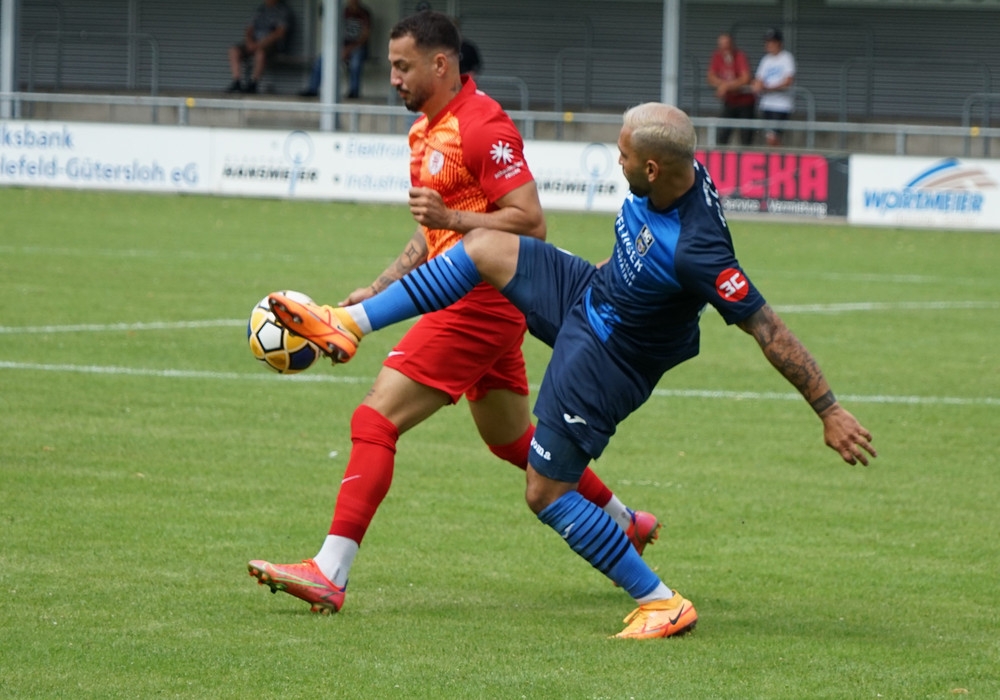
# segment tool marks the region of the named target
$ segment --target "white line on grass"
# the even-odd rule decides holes
[[[925,302],[864,302],[796,305],[777,305],[773,308],[780,313],[805,313],[828,314],[863,311],[876,311],[949,310],[982,309],[1000,309],[1000,301],[927,301]]]
[[[44,371],[112,375],[191,379],[291,381],[306,382],[326,382],[352,384],[373,382],[373,378],[311,374],[282,375],[265,371],[254,373],[220,372],[168,369],[164,370],[115,366],[28,363],[0,361],[0,369]]]
[[[18,327],[12,326],[0,326],[0,334],[41,334],[67,332],[101,332],[124,331],[189,329],[216,327],[244,327],[248,324],[246,320],[231,319],[218,319],[214,320],[169,322],[149,322],[102,324],[88,324],[33,326]]]
[[[939,405],[979,405],[1000,406],[1000,398],[988,397],[974,398],[922,396],[858,395],[844,394],[837,397],[850,403],[914,404]],[[789,400],[802,401],[802,396],[797,393],[724,391],[720,390],[676,390],[654,389],[654,396],[668,397],[741,400]]]
[[[928,301],[924,302],[857,302],[822,304],[786,305],[778,305],[773,308],[780,313],[796,313],[829,314],[857,312],[900,311],[939,310],[1000,309],[1000,301]],[[69,332],[101,332],[190,329],[218,327],[242,327],[246,325],[246,320],[234,319],[216,319],[196,321],[117,323],[111,324],[86,324],[27,326],[0,326],[0,334],[43,334]]]
[[[310,374],[280,375],[267,372],[253,373],[219,372],[184,370],[163,370],[108,366],[57,364],[46,364],[0,361],[0,369],[83,373],[88,374],[116,375],[190,379],[279,381],[357,384],[371,384],[375,379],[370,377],[338,376],[324,374]],[[858,395],[842,395],[841,398],[849,402],[858,403],[941,405],[977,405],[1000,406],[1000,398],[989,397],[973,398],[924,396]],[[655,389],[653,395],[658,397],[739,400],[803,400],[798,393],[709,390]]]
[[[86,258],[115,258],[161,260],[168,258],[191,260],[252,260],[256,261],[271,260],[294,261],[298,259],[296,255],[277,253],[271,250],[256,253],[241,251],[220,252],[216,251],[171,251],[151,249],[87,249],[62,247],[23,246],[0,245],[0,255],[26,255],[59,256]]]

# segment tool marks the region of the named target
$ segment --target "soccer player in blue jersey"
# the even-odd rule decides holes
[[[587,463],[601,454],[619,423],[646,400],[665,371],[699,353],[699,318],[707,303],[716,308],[725,320],[753,336],[772,365],[801,393],[822,421],[825,441],[849,464],[866,464],[876,455],[870,432],[839,404],[814,358],[769,306],[739,265],[715,186],[706,170],[694,160],[696,133],[686,114],[675,107],[649,102],[626,111],[619,139],[619,160],[630,189],[615,223],[615,244],[611,257],[599,267],[535,239],[484,229],[471,231],[449,251],[416,269],[379,294],[351,307],[304,305],[279,294],[271,295],[271,307],[284,326],[322,346],[337,361],[351,359],[363,335],[409,317],[448,306],[483,279],[497,288],[525,314],[530,332],[554,348],[534,407],[538,422],[529,459],[525,500],[539,519],[558,532],[573,550],[627,591],[639,603],[617,637],[642,639],[671,636],[692,629],[699,618],[692,603],[664,583],[643,561],[608,514],[581,497],[574,487]]]

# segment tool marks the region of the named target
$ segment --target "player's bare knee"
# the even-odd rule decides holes
[[[528,506],[536,515],[567,492],[574,489],[575,484],[559,481],[543,476],[529,465],[527,469],[525,499]]]
[[[510,280],[516,270],[519,247],[519,236],[513,234],[491,229],[474,229],[463,236],[463,243],[466,253],[473,262],[483,279],[499,289]]]
[[[536,515],[549,505],[550,501],[544,491],[532,488],[529,483],[525,493],[525,500],[528,506]]]
[[[463,235],[463,242],[466,252],[477,266],[488,259],[488,254],[491,248],[492,237],[497,232],[482,228],[476,228]]]

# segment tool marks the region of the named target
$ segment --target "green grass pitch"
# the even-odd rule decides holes
[[[522,503],[522,473],[494,458],[478,440],[464,404],[446,409],[401,438],[394,484],[355,562],[346,607],[337,617],[314,616],[301,601],[258,587],[245,571],[246,560],[296,561],[313,555],[324,537],[349,448],[348,422],[402,326],[370,336],[349,366],[317,365],[298,380],[271,374],[254,362],[245,344],[245,320],[253,304],[270,291],[291,287],[328,303],[369,282],[400,252],[414,225],[404,207],[0,188],[0,698],[893,698],[1000,697],[1000,350],[1000,236],[982,233],[853,228],[831,223],[731,222],[738,255],[751,277],[818,359],[843,403],[873,432],[880,456],[869,469],[847,466],[823,444],[820,423],[744,334],[706,312],[701,355],[665,376],[650,402],[624,424],[596,469],[627,504],[657,513],[666,523],[662,538],[645,556],[662,577],[696,603],[701,619],[693,635],[641,643],[612,640],[632,601],[565,547]],[[613,216],[549,213],[550,240],[596,262],[611,252]],[[526,345],[532,382],[540,382],[548,350],[532,339]]]

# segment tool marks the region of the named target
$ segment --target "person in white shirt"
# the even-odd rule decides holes
[[[783,36],[779,29],[769,29],[765,35],[765,53],[759,64],[751,86],[754,93],[759,97],[758,110],[761,117],[766,120],[788,120],[794,108],[794,97],[790,89],[794,82],[796,70],[795,60],[791,53],[783,49]],[[781,130],[768,128],[766,132],[766,141],[768,146],[781,146]]]

